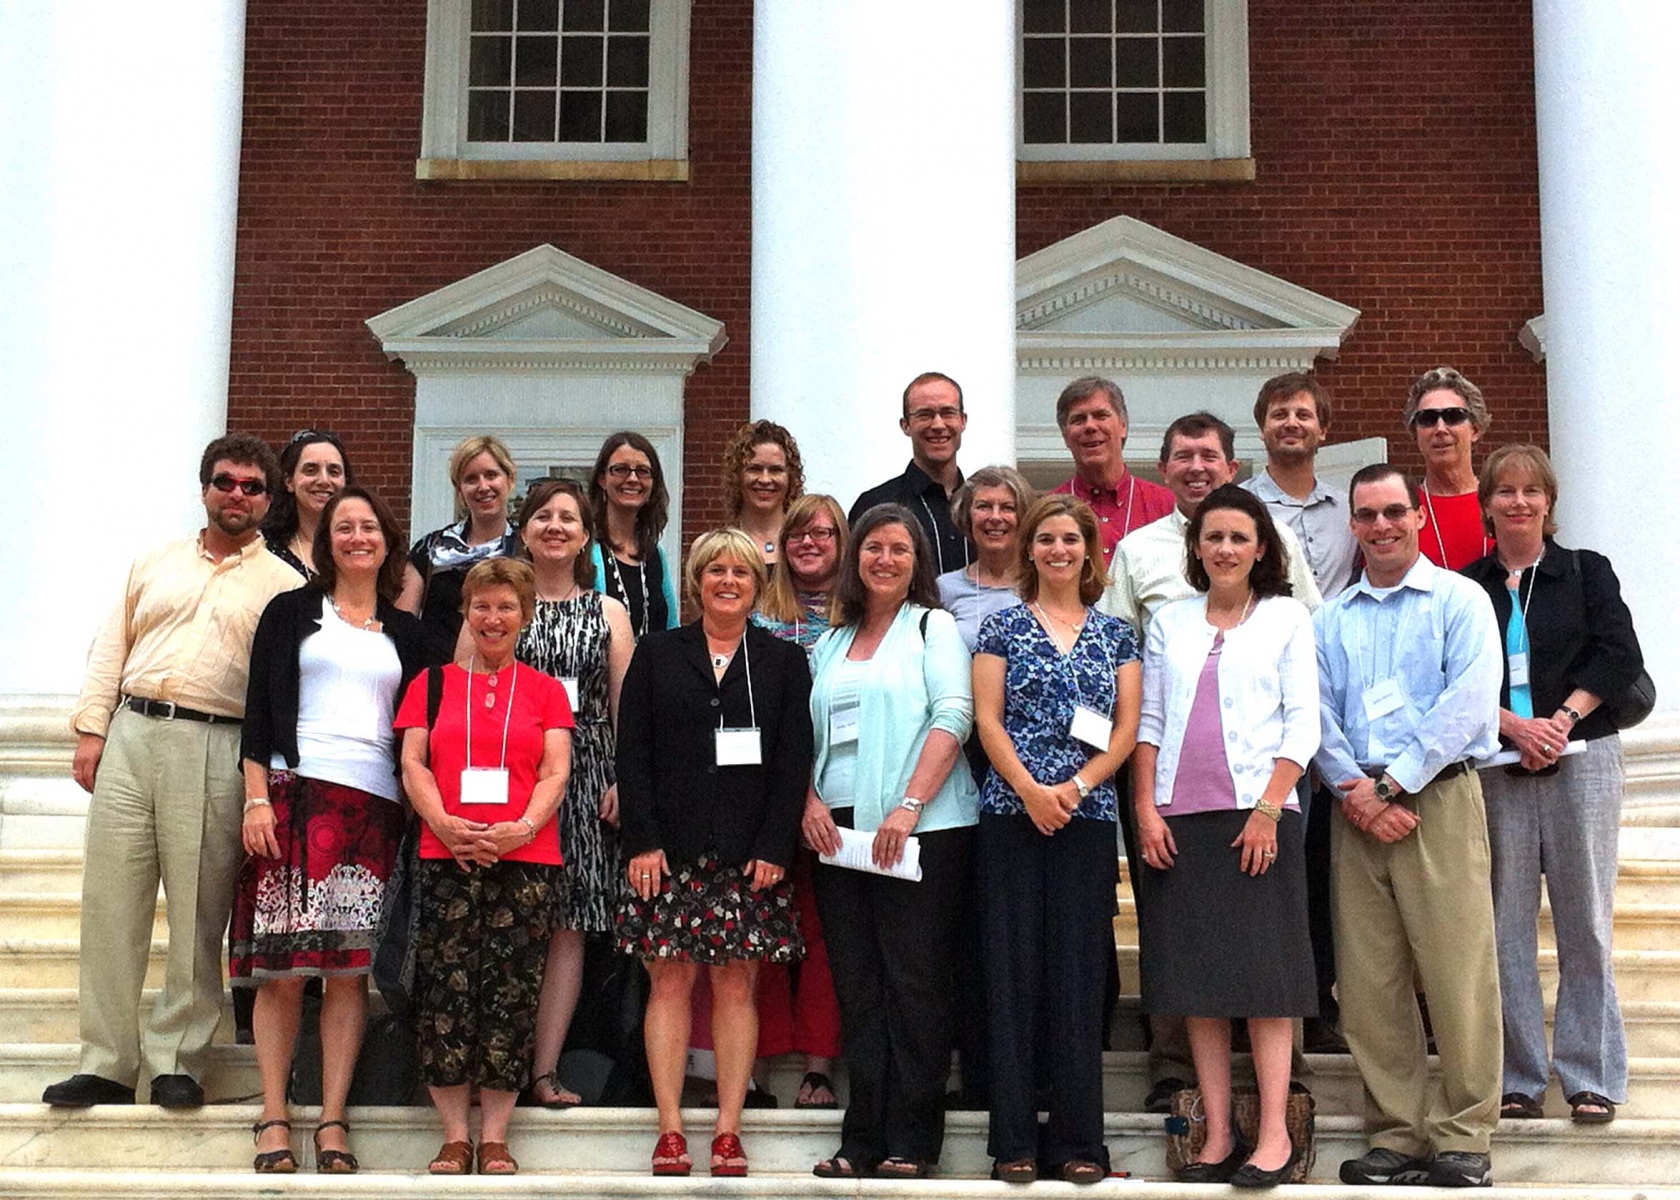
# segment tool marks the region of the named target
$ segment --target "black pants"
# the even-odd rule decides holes
[[[981,815],[977,851],[982,890],[990,1043],[990,1153],[996,1160],[1039,1159],[1050,1169],[1077,1158],[1109,1166],[1103,1139],[1103,1025],[1105,960],[1114,958],[1112,918],[1117,872],[1114,823],[1076,818],[1047,838],[1024,816]],[[1037,1079],[1048,1075],[1049,1117],[1041,1139],[1037,1116]],[[1049,1064],[1034,1064],[1040,1026],[1052,1034],[1042,1042]]]
[[[950,1075],[954,956],[971,853],[972,827],[920,834],[922,881],[913,882],[818,864],[814,882],[841,1019],[842,1048],[850,1089],[839,1154],[858,1164],[871,1165],[891,1156],[934,1163],[940,1156],[944,1130],[944,1093]]]
[[[1321,787],[1313,793],[1307,812],[1305,845],[1309,935],[1314,957],[1320,1016],[1328,1020],[1335,1019],[1337,1007],[1333,992],[1336,976],[1335,957],[1331,926],[1330,835],[1332,818],[1339,807],[1337,793]]]

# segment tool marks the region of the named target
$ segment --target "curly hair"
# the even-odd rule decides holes
[[[1288,554],[1266,506],[1251,493],[1235,484],[1226,484],[1214,490],[1204,499],[1188,522],[1185,534],[1186,579],[1197,592],[1206,594],[1212,584],[1203,563],[1196,552],[1203,524],[1208,514],[1223,510],[1235,511],[1250,517],[1255,525],[1260,556],[1250,571],[1249,584],[1256,598],[1294,595],[1288,576]]]
[[[1422,398],[1431,391],[1448,390],[1457,394],[1471,414],[1471,421],[1476,431],[1485,432],[1491,425],[1492,417],[1482,392],[1476,385],[1454,368],[1442,366],[1426,372],[1411,385],[1402,415],[1404,424],[1409,431]]]
[[[804,480],[802,461],[795,439],[785,426],[763,419],[741,425],[726,447],[723,458],[722,477],[728,520],[737,521],[744,507],[744,493],[741,477],[757,445],[773,444],[782,450],[787,463],[787,489],[783,499],[783,511],[803,494]]]

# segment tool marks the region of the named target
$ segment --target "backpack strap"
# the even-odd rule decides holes
[[[442,667],[434,665],[427,668],[427,726],[428,732],[434,728],[441,706],[444,680]]]

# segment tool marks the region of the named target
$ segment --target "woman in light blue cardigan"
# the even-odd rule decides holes
[[[807,844],[826,854],[839,848],[838,826],[873,833],[871,857],[881,869],[899,864],[911,834],[920,842],[920,882],[828,865],[816,869],[815,892],[828,941],[850,1091],[839,1151],[813,1168],[819,1177],[923,1177],[940,1155],[944,1128],[944,1093],[949,1073],[954,953],[978,804],[972,776],[958,761],[973,718],[970,660],[952,616],[940,609],[927,540],[913,514],[899,505],[881,505],[866,512],[856,525],[837,583],[838,622],[814,647],[812,707],[817,759],[802,828]]]

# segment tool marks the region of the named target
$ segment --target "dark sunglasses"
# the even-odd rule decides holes
[[[1391,524],[1396,524],[1403,520],[1413,509],[1411,505],[1403,504],[1393,504],[1380,509],[1362,508],[1353,510],[1350,515],[1354,523],[1365,526],[1373,525],[1379,517]]]
[[[215,475],[210,481],[213,488],[225,494],[231,494],[237,490],[247,497],[262,496],[268,489],[266,482],[260,479],[238,479],[225,473]]]
[[[1411,422],[1414,428],[1431,428],[1444,421],[1449,427],[1456,427],[1472,419],[1472,414],[1467,407],[1457,406],[1428,409],[1421,409],[1414,413]]]

